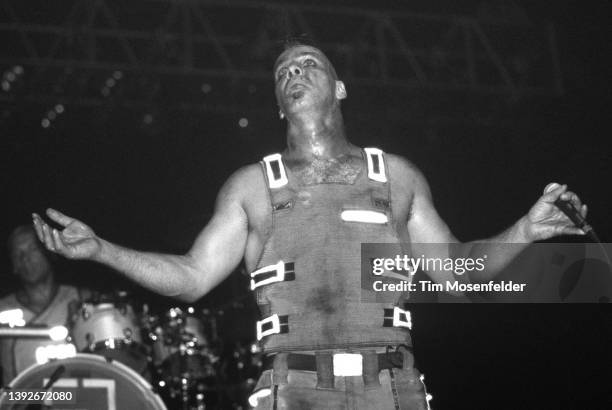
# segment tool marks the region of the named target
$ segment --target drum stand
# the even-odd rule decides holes
[[[182,410],[206,410],[206,406],[204,401],[205,397],[204,393],[198,392],[195,397],[195,407],[190,406],[190,387],[193,388],[191,379],[192,375],[189,373],[189,369],[187,361],[189,356],[188,352],[188,348],[184,341],[180,345],[181,374],[181,388]]]

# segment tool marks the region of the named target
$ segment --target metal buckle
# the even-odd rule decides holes
[[[396,306],[393,310],[393,326],[396,327],[406,327],[410,330],[412,326],[411,317],[410,311],[406,310],[404,310]],[[406,315],[406,320],[402,320],[401,317],[402,313]]]
[[[287,184],[288,182],[287,176],[281,159],[281,154],[276,153],[263,158],[266,167],[266,171],[268,178],[270,188],[278,188],[283,186]],[[277,161],[280,175],[278,179],[276,178],[272,169],[271,163]]]
[[[349,353],[337,353],[333,355],[333,370],[334,376],[361,376],[363,373],[363,358],[361,354]]]
[[[285,264],[281,259],[277,264],[273,265],[269,265],[259,269],[255,271],[250,274],[252,279],[250,284],[251,290],[253,290],[260,286],[263,286],[272,283],[277,282],[281,282],[285,280]],[[275,275],[269,278],[257,282],[256,283],[254,279],[257,275],[275,271],[276,273]]]
[[[279,317],[276,313],[256,323],[257,339],[259,342],[263,337],[271,335],[280,333],[280,322]],[[270,329],[263,331],[263,326],[267,324],[272,322],[272,326]]]
[[[383,157],[382,155],[383,151],[379,149],[375,148],[364,148],[367,158],[368,174],[368,178],[380,182],[387,182]],[[379,170],[375,173],[374,166],[374,162],[373,157],[377,157]]]

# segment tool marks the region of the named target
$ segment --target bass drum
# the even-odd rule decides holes
[[[109,361],[101,356],[89,354],[78,354],[74,357],[52,361],[42,364],[33,365],[18,375],[9,385],[9,389],[41,389],[55,370],[64,365],[65,369],[53,386],[52,391],[61,392],[72,392],[73,403],[65,403],[57,402],[50,408],[101,410],[166,410],[166,407],[158,395],[154,393],[150,384],[130,368],[116,361]],[[0,399],[0,408],[11,408],[5,393]]]

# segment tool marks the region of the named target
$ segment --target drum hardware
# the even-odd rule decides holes
[[[223,344],[217,333],[217,323],[231,313],[227,310],[207,308],[178,307],[152,312],[147,305],[137,305],[127,299],[115,296],[109,297],[99,297],[95,300],[89,299],[76,306],[71,317],[71,333],[67,340],[74,342],[80,352],[73,357],[85,357],[95,355],[114,365],[126,365],[138,374],[141,379],[150,380],[154,390],[170,409],[197,410],[223,408],[246,408],[246,398],[254,387],[261,368],[261,353],[258,345],[244,342],[222,349]],[[58,363],[68,359],[50,359]]]
[[[147,347],[142,341],[138,319],[131,304],[124,300],[119,300],[115,297],[103,299],[100,297],[96,300],[102,302],[97,304],[90,300],[83,302],[72,319],[71,339],[80,352],[99,354],[119,361],[146,377],[149,371],[150,354]]]
[[[74,357],[56,360],[43,364],[36,364],[21,372],[9,385],[6,391],[0,394],[0,409],[9,406],[8,395],[9,390],[35,389],[39,390],[49,383],[54,371],[58,374],[58,366],[66,369],[50,390],[58,392],[71,393],[75,401],[69,407],[88,408],[111,408],[137,410],[167,410],[159,395],[154,393],[150,384],[133,370],[117,361],[109,360],[97,355],[87,354],[78,354]],[[64,403],[56,402],[55,405],[64,408]]]
[[[0,337],[21,338],[38,338],[49,339],[55,341],[65,340],[68,336],[68,330],[63,326],[48,327],[44,325],[33,325],[12,327],[10,326],[0,325]]]
[[[209,325],[197,311],[192,307],[183,308],[173,307],[158,315],[150,315],[147,307],[142,311],[146,312],[142,321],[152,352],[152,359],[156,372],[158,391],[173,407],[189,410],[204,409],[214,405],[217,395],[217,371],[216,366],[220,359],[214,353],[209,342]]]

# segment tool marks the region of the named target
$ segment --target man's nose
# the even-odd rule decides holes
[[[298,65],[293,64],[289,67],[288,72],[288,77],[291,78],[295,75],[300,75],[302,74],[302,70],[301,69]]]

